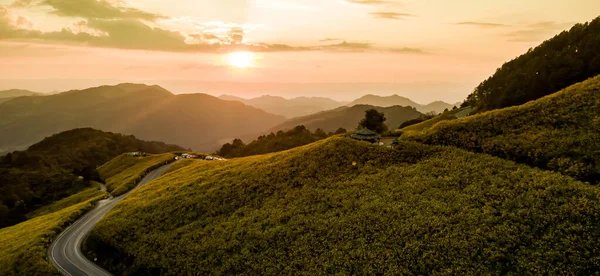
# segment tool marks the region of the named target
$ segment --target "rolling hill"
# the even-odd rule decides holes
[[[405,132],[403,138],[430,144],[455,146],[477,152],[481,152],[545,169],[553,170],[591,183],[600,183],[600,124],[600,75],[581,83],[575,84],[559,92],[522,105],[487,112],[457,120],[445,121],[429,125],[413,132]]]
[[[436,101],[426,105],[422,105],[415,102],[405,97],[397,95],[385,96],[370,95],[366,95],[362,97],[351,102],[346,106],[363,105],[369,105],[382,107],[401,106],[408,106],[416,108],[419,112],[423,113],[427,113],[431,112],[440,113],[447,109],[451,110],[454,106],[458,106],[461,104],[456,104],[454,105],[446,103],[442,101]]]
[[[117,274],[134,275],[185,275],[189,274],[226,275],[249,274],[258,275],[385,274],[402,275],[457,274],[472,275],[505,274],[587,274],[598,269],[600,253],[596,242],[600,237],[600,189],[554,172],[544,171],[487,155],[471,153],[460,149],[402,142],[396,151],[341,137],[333,137],[306,146],[278,153],[229,160],[225,162],[194,161],[183,163],[173,171],[133,192],[95,227],[86,243],[89,259],[97,258],[101,265]]]
[[[385,122],[389,129],[396,129],[404,122],[408,120],[417,118],[423,114],[410,107],[395,106],[389,107],[381,107],[366,105],[357,105],[350,107],[345,106],[307,116],[290,119],[279,125],[271,129],[272,133],[281,130],[286,131],[303,124],[309,130],[314,131],[319,128],[326,132],[334,132],[340,128],[344,128],[348,130],[354,130],[360,121],[365,115],[365,111],[369,109],[374,109],[385,114],[387,121]]]
[[[102,130],[135,135],[141,139],[165,141],[178,144],[188,148],[205,151],[215,150],[222,144],[222,140],[228,140],[239,135],[259,133],[283,121],[283,118],[237,102],[226,101],[204,94],[192,94],[174,95],[161,87],[138,84],[121,84],[114,86],[104,86],[81,90],[70,91],[43,97],[22,97],[13,99],[0,105],[0,133],[7,134],[0,136],[0,153],[18,149],[23,149],[49,135],[74,128],[90,127]]]
[[[288,99],[282,97],[266,95],[260,97],[249,99],[244,99],[239,97],[228,95],[223,95],[218,98],[231,101],[238,101],[265,111],[274,114],[280,115],[289,118],[303,116],[338,107],[344,104],[328,98],[318,97],[300,97]]]
[[[148,142],[139,140],[132,136],[104,132],[87,128],[67,131],[46,138],[40,142],[33,145],[25,151],[8,153],[5,157],[0,157],[0,211],[0,227],[14,224],[26,219],[28,214],[61,199],[72,195],[89,187],[89,180],[100,179],[95,168],[125,152],[140,151],[151,153],[160,153],[185,150],[177,145],[168,145],[161,142]]]

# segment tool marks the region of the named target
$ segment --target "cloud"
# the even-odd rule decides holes
[[[410,17],[414,15],[405,13],[390,12],[372,12],[368,14],[372,15],[374,18],[383,19],[401,20],[405,19],[406,17]]]
[[[346,0],[346,1],[354,4],[369,5],[384,5],[395,4],[399,4],[399,2],[398,1],[386,0]]]
[[[318,41],[321,42],[325,42],[340,41],[344,39],[339,38],[331,38],[327,37]]]
[[[468,21],[464,22],[459,22],[454,24],[458,25],[462,25],[478,27],[485,28],[494,28],[503,27],[507,27],[510,25],[501,24],[497,23],[481,22]]]
[[[157,14],[147,12],[123,5],[123,2],[119,1],[119,5],[114,5],[105,0],[21,0],[17,0],[11,5],[15,7],[42,6],[49,6],[53,8],[52,14],[53,13],[59,16],[68,17],[78,17],[90,19],[138,19],[152,21],[165,17]]]
[[[544,21],[546,22],[541,22],[519,26],[517,30],[511,32],[506,34],[509,42],[540,42],[551,37],[555,35],[559,32],[568,28],[574,24],[572,23],[564,22]]]
[[[337,52],[376,51],[381,51],[397,53],[423,54],[422,50],[410,48],[380,48],[369,43],[344,41],[336,44],[305,46],[297,46],[281,44],[256,43],[250,44],[244,41],[245,30],[242,26],[220,22],[209,22],[199,26],[198,31],[187,33],[154,27],[155,23],[144,19],[154,19],[158,16],[129,8],[115,7],[92,11],[85,8],[78,10],[71,8],[64,7],[63,4],[72,0],[38,0],[38,3],[50,3],[57,9],[53,12],[69,18],[75,14],[86,17],[57,31],[46,32],[32,29],[33,24],[27,18],[11,16],[9,9],[5,6],[0,5],[0,40],[30,41],[72,45],[81,45],[94,47],[181,52],[209,52],[218,53],[238,51],[269,52],[300,51],[333,51]],[[105,1],[85,0],[78,0],[86,3],[85,7],[99,5],[105,8],[111,4]],[[17,5],[32,5],[32,1],[16,1]],[[320,42],[332,42],[342,39],[328,38]]]

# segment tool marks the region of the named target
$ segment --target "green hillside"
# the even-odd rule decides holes
[[[588,23],[575,25],[571,30],[563,32],[553,38],[546,41],[537,47],[507,63],[497,70],[495,74],[481,83],[469,97],[464,105],[476,106],[481,111],[490,110],[518,105],[528,102],[553,93],[569,86],[600,74],[600,56],[597,51],[600,47],[600,17]]]
[[[229,160],[225,162],[192,161],[135,191],[116,207],[92,232],[86,246],[92,250],[88,257],[98,257],[103,266],[124,275],[210,275],[264,275],[379,274],[402,275],[452,274],[469,275],[505,274],[588,274],[599,269],[600,251],[596,243],[600,236],[600,189],[554,172],[544,171],[486,155],[472,153],[459,149],[402,142],[397,151],[340,137],[332,137],[306,146],[278,153]]]
[[[88,128],[67,131],[48,137],[24,151],[10,153],[0,158],[0,227],[11,225],[25,220],[28,213],[35,211],[39,208],[74,194],[89,187],[89,180],[98,179],[96,167],[125,152],[136,151],[142,151],[152,153],[160,153],[183,150],[181,147],[160,142],[150,142],[139,140],[132,136],[104,132]]]
[[[326,132],[334,132],[340,128],[344,128],[348,130],[354,130],[360,121],[365,115],[365,111],[371,109],[375,109],[379,112],[384,112],[387,119],[386,124],[390,130],[398,128],[403,122],[420,117],[422,114],[411,107],[405,106],[400,106],[382,107],[367,105],[357,105],[350,107],[342,107],[335,109],[318,113],[311,115],[288,120],[272,129],[272,133],[280,130],[287,131],[299,125],[303,125],[308,129],[312,131],[320,129]]]
[[[286,150],[297,147],[309,144],[336,134],[346,133],[346,130],[342,128],[338,129],[335,133],[326,133],[318,128],[313,134],[303,126],[297,126],[293,129],[285,132],[281,131],[267,135],[263,135],[248,144],[244,144],[242,140],[236,139],[230,143],[224,144],[217,153],[219,155],[227,158],[240,157],[269,153]]]
[[[600,76],[581,82],[559,92],[523,105],[484,113],[458,120],[441,122],[426,131],[402,137],[429,144],[450,145],[477,152],[481,152],[542,168],[556,171],[593,183],[600,183]]]
[[[129,156],[125,154],[119,156],[99,167],[98,170],[101,178],[105,181],[108,191],[115,196],[121,195],[134,188],[146,173],[161,166],[174,161],[175,155],[171,153],[164,153],[166,154],[150,155],[143,157],[139,157]]]
[[[44,215],[39,216],[13,226],[0,229],[0,263],[0,275],[59,275],[58,271],[47,261],[47,250],[53,238],[84,213],[93,207],[93,203],[102,198],[104,193],[94,196],[82,202]]]

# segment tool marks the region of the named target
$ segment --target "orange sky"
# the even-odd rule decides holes
[[[547,0],[490,0],[486,1],[448,0],[219,0],[130,0],[124,1],[81,0],[0,0],[0,89],[23,88],[47,92],[121,81],[157,83],[177,93],[201,92],[218,94],[224,91],[204,91],[202,82],[304,83],[394,83],[398,88],[378,90],[376,86],[364,91],[375,94],[409,94],[418,101],[440,99],[453,102],[461,100],[481,81],[490,75],[502,64],[576,23],[592,20],[600,9],[600,1],[590,0],[565,1]],[[361,92],[346,93],[332,89],[319,95],[348,100]],[[314,95],[316,91],[299,90],[280,93],[285,96]],[[248,92],[240,85],[229,93],[250,97],[260,92]],[[278,94],[276,88],[268,93]]]

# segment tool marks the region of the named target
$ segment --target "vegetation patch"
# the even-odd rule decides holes
[[[53,239],[69,225],[91,209],[96,201],[104,197],[104,192],[102,194],[93,198],[48,214],[41,215],[16,225],[0,229],[0,271],[0,275],[60,275],[56,269],[47,261],[47,250]]]
[[[401,141],[398,150],[387,149],[341,137],[332,137],[306,146],[282,152],[218,162],[194,161],[136,190],[120,203],[91,233],[87,245],[108,270],[127,275],[246,274],[269,275],[293,274],[306,275],[337,274],[448,274],[476,275],[499,274],[587,274],[600,270],[600,250],[595,242],[600,238],[600,189],[560,174],[532,168],[488,155],[478,154],[450,147],[433,146]]]
[[[263,154],[286,150],[297,147],[309,144],[316,141],[321,140],[333,135],[342,134],[348,132],[343,128],[339,128],[333,133],[331,132],[327,134],[323,130],[318,129],[313,133],[304,126],[300,125],[291,130],[285,132],[281,131],[267,135],[262,135],[255,140],[248,144],[244,144],[242,140],[236,139],[231,143],[224,144],[217,153],[218,155],[229,158]]]
[[[472,151],[484,153],[545,169],[553,170],[585,181],[600,183],[600,76],[570,87],[554,94],[523,105],[484,113],[458,120],[441,122],[431,128],[413,135],[403,135],[404,138],[429,144],[454,146]]]
[[[40,142],[31,146],[25,151],[15,151],[0,158],[0,227],[10,226],[23,221],[27,219],[26,215],[37,211],[38,209],[75,194],[89,187],[90,181],[99,179],[96,167],[125,152],[140,151],[151,153],[160,153],[181,150],[185,149],[175,145],[170,145],[160,142],[150,142],[139,140],[130,135],[124,135],[101,131],[89,128],[82,128],[67,131],[47,137]]]
[[[176,154],[168,153],[155,155],[150,155],[143,157],[135,157],[124,154],[110,161],[98,168],[98,172],[106,184],[108,191],[115,196],[121,195],[136,187],[138,183],[148,172],[168,163],[173,162]]]
[[[495,74],[481,83],[462,105],[478,107],[480,111],[485,111],[518,105],[546,96],[569,86],[600,74],[600,57],[597,52],[600,47],[600,16],[588,23],[575,25],[569,31],[565,31],[546,41],[534,49],[531,49],[526,53],[505,64],[497,70]]]

